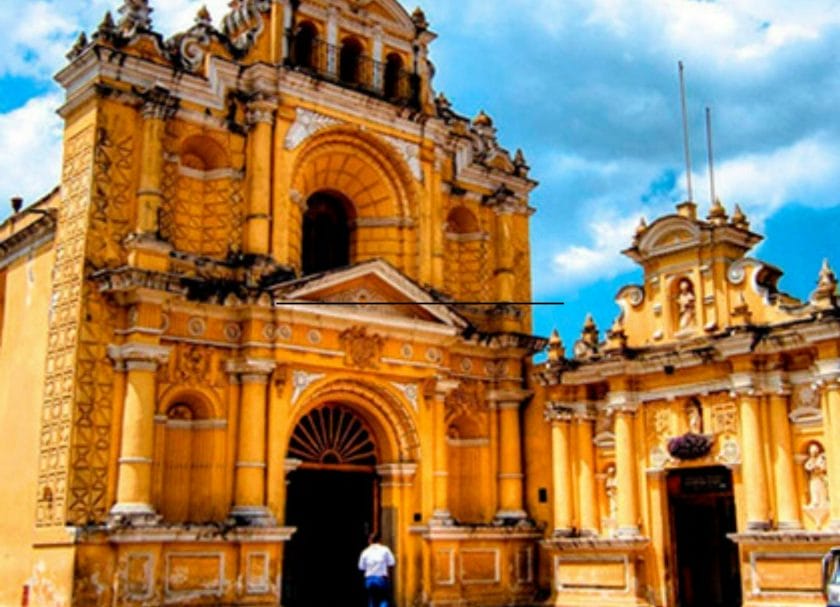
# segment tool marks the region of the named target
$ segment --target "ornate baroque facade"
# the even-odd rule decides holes
[[[590,318],[568,358],[558,337],[546,341],[530,335],[529,195],[534,186],[524,156],[501,148],[490,117],[463,118],[433,89],[428,47],[435,37],[420,10],[408,15],[395,0],[239,0],[216,28],[204,9],[190,30],[166,40],[155,31],[146,0],[127,0],[89,37],[82,35],[57,79],[66,89],[63,175],[59,189],[0,225],[0,405],[3,436],[0,604],[52,606],[241,605],[344,606],[363,600],[356,559],[369,531],[381,531],[397,555],[395,594],[399,607],[473,605],[794,606],[819,604],[819,556],[840,539],[840,331],[836,278],[826,264],[811,302],[800,302],[776,290],[781,271],[746,256],[760,240],[739,210],[730,218],[719,204],[701,221],[692,202],[640,229],[628,253],[644,269],[644,283],[618,293],[622,314],[603,340]],[[534,367],[530,357],[548,346],[549,360]]]
[[[549,361],[538,367],[546,417],[552,433],[553,537],[542,543],[549,559],[556,605],[580,605],[785,606],[822,604],[820,560],[830,546],[840,543],[840,383],[840,325],[836,277],[826,262],[810,302],[800,302],[777,290],[781,270],[745,256],[760,240],[738,207],[730,218],[720,203],[714,205],[705,221],[698,218],[696,205],[686,201],[675,214],[640,225],[627,255],[643,267],[645,284],[624,287],[616,298],[622,312],[602,341],[591,317],[568,359],[558,337],[551,338]]]
[[[524,506],[520,410],[532,395],[525,384],[527,358],[546,344],[530,336],[529,309],[514,304],[478,305],[481,301],[522,302],[530,300],[528,195],[534,186],[524,158],[499,146],[491,118],[464,119],[433,91],[428,46],[435,38],[420,10],[410,15],[394,0],[244,0],[234,2],[218,30],[203,8],[190,30],[165,40],[154,28],[146,0],[127,0],[89,38],[82,34],[57,79],[66,90],[63,176],[59,190],[4,224],[2,285],[9,285],[3,349],[4,413],[27,403],[6,431],[28,439],[7,454],[5,471],[17,477],[6,501],[31,495],[8,521],[2,604],[69,605],[233,604],[336,605],[360,592],[356,559],[368,533],[379,529],[398,554],[396,594],[399,604],[439,604],[469,596],[484,605],[530,600],[536,592],[536,533]],[[26,347],[24,361],[11,352]]]

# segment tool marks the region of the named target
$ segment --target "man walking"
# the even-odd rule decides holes
[[[365,573],[365,585],[368,595],[368,607],[389,607],[390,578],[395,562],[394,555],[388,547],[380,543],[381,538],[379,533],[370,534],[368,547],[361,553],[359,561],[359,569]]]

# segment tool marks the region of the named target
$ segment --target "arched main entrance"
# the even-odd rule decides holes
[[[340,404],[327,404],[313,410],[299,421],[293,432],[289,444],[288,457],[303,462],[289,477],[286,506],[286,523],[298,529],[287,546],[284,561],[284,589],[283,606],[288,607],[307,607],[364,606],[366,601],[361,574],[357,568],[358,556],[366,544],[368,535],[378,529],[380,504],[378,480],[375,473],[378,455],[373,433],[366,423],[348,407]]]

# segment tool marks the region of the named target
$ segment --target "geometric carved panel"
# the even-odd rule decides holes
[[[603,590],[626,590],[628,586],[628,564],[625,558],[621,557],[585,558],[561,558],[555,557],[555,570],[558,589]]]
[[[126,568],[126,598],[131,601],[142,601],[151,598],[153,591],[153,568],[154,558],[152,554],[144,553],[136,554],[128,554]]]
[[[765,554],[751,553],[751,561],[753,591],[759,594],[767,592],[796,594],[801,593],[821,593],[821,554]]]

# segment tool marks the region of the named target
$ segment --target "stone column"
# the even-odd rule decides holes
[[[579,533],[584,536],[598,536],[600,526],[599,524],[597,507],[595,455],[593,446],[594,424],[595,419],[587,405],[583,404],[576,407],[574,419],[577,447],[577,485],[578,491]]]
[[[573,532],[573,500],[571,446],[571,431],[572,409],[556,403],[549,403],[545,414],[551,423],[552,433],[552,464],[554,536],[559,537],[570,536]]]
[[[373,79],[372,84],[374,89],[379,92],[383,92],[384,82],[383,31],[382,26],[378,24],[373,27],[373,48],[372,57],[374,64],[372,77]]]
[[[138,211],[136,232],[143,235],[157,236],[159,229],[159,214],[163,198],[162,186],[164,159],[163,139],[166,121],[173,115],[177,108],[177,101],[162,89],[154,89],[146,95],[146,99],[142,107],[143,124],[141,166],[139,184],[137,195]]]
[[[615,453],[617,496],[617,537],[631,538],[640,536],[638,497],[638,492],[636,484],[636,455],[634,430],[635,414],[638,406],[632,399],[629,394],[610,394],[610,407],[615,413]]]
[[[155,376],[158,366],[168,360],[170,349],[157,345],[138,343],[129,343],[122,345],[109,347],[108,355],[127,376],[123,410],[116,501],[110,512],[112,519],[130,522],[135,525],[153,525],[159,520],[151,503],[152,487],[152,470],[154,451],[154,422],[156,403],[156,385]]]
[[[276,365],[275,361],[267,359],[244,359],[229,363],[227,371],[236,376],[242,385],[240,395],[237,456],[235,466],[234,495],[234,504],[230,515],[253,526],[270,526],[275,524],[275,519],[266,505],[266,440],[269,379]]]
[[[531,393],[519,390],[501,390],[489,393],[488,398],[496,403],[499,413],[499,446],[498,509],[495,519],[502,521],[526,520],[527,514],[524,508],[521,437],[520,410],[523,402]]]
[[[326,69],[328,74],[337,77],[338,75],[338,47],[339,43],[338,36],[338,10],[336,6],[330,6],[327,10],[327,41],[328,45],[326,50],[327,62]]]
[[[816,361],[823,392],[825,418],[823,423],[824,433],[824,441],[827,459],[827,471],[830,506],[830,526],[832,530],[840,530],[840,359]]]
[[[732,377],[733,386],[738,399],[741,427],[741,445],[743,478],[746,509],[747,530],[766,530],[770,529],[767,478],[767,473],[762,449],[763,441],[760,419],[760,400],[753,387],[753,380],[751,376],[740,374]]]
[[[448,450],[445,400],[448,394],[458,386],[458,381],[440,379],[435,382],[433,393],[426,395],[431,402],[433,422],[433,474],[434,478],[432,523],[440,525],[452,524],[452,518],[448,505]]]
[[[244,252],[264,256],[269,255],[270,239],[271,208],[272,130],[276,105],[274,100],[260,96],[248,104],[247,122],[252,127],[248,137],[248,213],[246,217]]]
[[[794,460],[788,415],[790,393],[789,388],[783,380],[778,379],[776,389],[769,397],[770,416],[772,436],[771,444],[773,451],[773,470],[775,493],[777,526],[781,530],[794,530],[802,528],[799,496],[796,487],[794,473]]]

